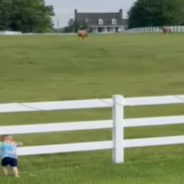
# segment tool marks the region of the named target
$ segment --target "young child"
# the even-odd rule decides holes
[[[7,176],[8,174],[7,166],[11,166],[13,174],[15,177],[19,177],[18,166],[18,159],[16,149],[16,147],[21,146],[22,146],[22,143],[18,143],[14,142],[12,137],[9,135],[3,135],[2,137],[1,135],[0,152],[1,164],[4,175]]]

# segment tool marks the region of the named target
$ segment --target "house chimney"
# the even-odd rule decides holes
[[[78,25],[77,27],[78,23],[78,18],[77,13],[78,15],[77,9],[74,10],[74,14],[75,28],[74,27],[76,33],[78,30]]]
[[[75,8],[74,13],[75,21],[77,18],[77,8],[76,10]]]
[[[121,19],[123,19],[123,10],[121,8],[119,11]]]

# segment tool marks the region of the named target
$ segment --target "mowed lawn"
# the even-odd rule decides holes
[[[83,99],[100,98],[110,98],[115,94],[121,94],[127,97],[170,95],[184,94],[184,38],[182,34],[172,34],[168,36],[160,34],[112,34],[108,35],[90,35],[87,42],[79,42],[76,36],[0,36],[0,103],[46,101]],[[0,176],[0,182],[8,184],[12,183],[19,184],[92,184],[182,184],[184,180],[184,145],[175,145],[173,146],[149,147],[144,148],[126,149],[125,154],[125,163],[121,165],[112,164],[112,151],[98,151],[24,157],[20,157],[20,165],[21,179]],[[111,119],[111,109],[94,109],[92,110],[22,113],[0,114],[0,125],[14,125],[93,120]],[[84,131],[51,133],[43,134],[16,135],[14,139],[24,142],[25,146],[92,141],[111,140],[111,130],[101,130],[99,131]],[[131,138],[156,137],[176,135],[184,135],[184,125],[173,125],[167,126],[131,128],[125,130],[125,138]],[[124,109],[126,118],[135,117],[141,117],[175,115],[180,115],[184,114],[184,105],[166,105],[162,106],[134,107]]]

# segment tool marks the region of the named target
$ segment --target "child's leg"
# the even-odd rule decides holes
[[[4,175],[7,176],[8,174],[8,168],[7,170],[8,163],[8,159],[7,158],[3,158],[1,162],[2,170]]]
[[[14,176],[17,177],[19,177],[19,172],[17,167],[12,167],[12,171]]]
[[[8,175],[8,171],[7,167],[2,166],[3,173],[6,177]]]
[[[13,158],[12,159],[10,165],[12,169],[13,174],[15,177],[19,177],[18,164],[18,160]]]

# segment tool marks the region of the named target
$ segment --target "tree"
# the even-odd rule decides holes
[[[0,0],[0,30],[7,30],[9,27],[9,21],[11,14],[10,12],[12,11],[12,0]]]
[[[49,30],[52,29],[53,25],[52,20],[52,16],[54,16],[54,11],[52,6],[46,6],[44,0],[0,0],[0,29],[3,30],[7,30],[7,29],[15,31],[30,32],[44,32]]]
[[[78,22],[71,18],[70,20],[69,18],[68,24],[69,25],[64,28],[64,32],[68,32],[66,33],[73,32],[77,32],[79,28],[79,26]]]
[[[130,9],[128,13],[129,23],[129,28],[138,27],[158,26],[171,25],[181,25],[184,21],[184,1],[182,0],[137,0]]]
[[[68,25],[69,26],[73,26],[75,21],[73,21],[75,20],[71,18],[70,20],[69,18]]]

